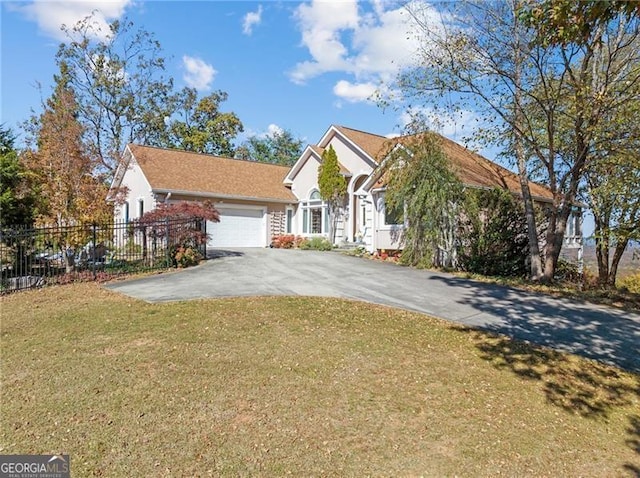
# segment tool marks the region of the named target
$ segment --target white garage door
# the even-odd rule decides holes
[[[208,247],[218,248],[227,247],[264,247],[266,244],[266,232],[265,215],[263,209],[247,209],[225,208],[218,208],[220,215],[220,223],[207,222],[207,231],[210,235],[210,239],[208,243]]]

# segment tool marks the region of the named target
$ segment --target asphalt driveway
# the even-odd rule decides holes
[[[519,339],[571,352],[640,373],[640,314],[522,291],[505,287],[471,281],[446,274],[419,270],[330,252],[272,249],[238,249],[212,252],[214,258],[199,266],[181,271],[109,284],[107,288],[150,302],[160,302],[217,297],[295,295],[339,297],[412,310],[462,324],[504,334]]]

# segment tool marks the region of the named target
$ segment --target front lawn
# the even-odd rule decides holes
[[[640,377],[577,357],[534,348],[413,313],[361,303],[321,298],[244,298],[151,305],[112,293],[92,283],[50,288],[8,296],[0,302],[2,366],[0,454],[63,453],[71,455],[72,476],[455,476],[635,476],[640,473]]]

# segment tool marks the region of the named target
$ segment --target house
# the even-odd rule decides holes
[[[397,211],[387,210],[384,199],[385,185],[381,175],[380,165],[394,145],[402,144],[404,138],[390,138],[340,126],[332,125],[316,145],[308,146],[286,177],[285,183],[299,200],[298,207],[294,219],[294,231],[304,236],[328,235],[328,217],[326,206],[320,199],[317,182],[318,170],[321,163],[322,152],[330,146],[335,150],[348,186],[344,204],[337,223],[336,242],[360,243],[369,251],[401,248],[400,240],[403,227],[401,216]],[[466,187],[488,189],[497,187],[507,189],[517,196],[521,194],[520,182],[517,175],[458,144],[442,136],[441,145],[455,172]],[[577,248],[581,246],[581,211],[577,208],[568,225],[565,246]],[[548,189],[531,181],[530,188],[534,201],[544,204],[552,202],[552,194]]]
[[[358,243],[370,251],[401,248],[402,221],[396,211],[387,210],[384,199],[385,187],[379,167],[393,144],[403,141],[332,124],[316,145],[308,145],[292,168],[166,149],[129,145],[113,182],[112,192],[126,186],[128,192],[126,202],[116,207],[116,219],[127,220],[139,217],[147,207],[153,208],[158,202],[211,199],[221,212],[221,223],[207,225],[207,230],[212,233],[210,247],[263,247],[269,245],[274,235],[289,233],[308,237],[329,235],[329,215],[326,203],[321,199],[318,186],[318,172],[324,150],[332,146],[337,155],[341,172],[347,182],[347,192],[337,218],[335,243]],[[520,184],[517,175],[448,139],[442,137],[442,148],[462,182],[468,187],[488,189],[499,187],[520,195]],[[581,247],[581,211],[577,209],[568,226],[567,247]],[[547,188],[532,182],[530,187],[534,200],[540,203],[551,202],[553,196]]]
[[[281,234],[291,227],[291,218],[298,202],[296,196],[282,183],[290,168],[275,165],[225,158],[182,151],[129,144],[126,149],[123,160],[117,170],[111,188],[111,198],[115,198],[115,191],[125,190],[124,202],[115,205],[115,220],[128,221],[141,217],[145,211],[155,208],[158,203],[211,200],[220,212],[221,219],[219,223],[207,223],[207,232],[212,235],[208,247],[264,247],[269,245],[273,235]]]

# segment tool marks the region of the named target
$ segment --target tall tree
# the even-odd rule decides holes
[[[3,124],[0,128],[0,227],[21,226],[28,226],[32,224],[35,218],[37,203],[37,186],[33,180],[33,175],[24,168],[14,144],[15,137],[11,129],[6,129]]]
[[[614,286],[618,263],[629,241],[640,234],[639,208],[640,166],[638,154],[640,132],[636,119],[640,113],[640,36],[639,19],[622,11],[615,19],[601,20],[595,23],[597,29],[592,34],[596,40],[579,35],[576,41],[588,54],[578,60],[574,68],[568,69],[566,82],[550,79],[562,89],[556,107],[555,136],[554,141],[559,158],[567,163],[583,161],[587,201],[594,215],[599,283],[604,286]],[[540,109],[535,105],[528,105],[532,124],[537,124],[541,136],[547,135],[546,121],[540,117]],[[573,49],[572,40],[565,38],[561,51]],[[609,254],[611,247],[616,248],[612,259]],[[541,26],[543,33],[548,26],[543,22]],[[567,6],[564,1],[559,1],[558,6]],[[545,88],[537,85],[536,90]]]
[[[385,207],[402,211],[406,227],[402,240],[404,244],[402,260],[411,265],[446,267],[456,266],[456,233],[460,202],[463,190],[461,183],[449,166],[449,162],[442,150],[439,138],[432,133],[427,132],[408,136],[399,147],[393,148],[383,164],[386,182]]]
[[[292,131],[277,129],[263,136],[252,135],[236,152],[237,157],[250,160],[287,166],[293,166],[300,156],[302,152],[303,140],[294,137]]]
[[[625,85],[621,87],[635,90],[635,99],[630,98],[618,107],[610,110],[606,121],[601,123],[597,133],[598,141],[594,142],[592,166],[587,174],[586,189],[586,197],[594,217],[597,261],[599,284],[610,287],[615,286],[618,265],[630,241],[640,239],[640,128],[637,119],[640,115],[640,82],[633,84]],[[613,257],[609,252],[614,248]]]
[[[227,92],[217,91],[199,99],[197,91],[192,88],[185,88],[173,97],[174,116],[169,122],[166,134],[157,141],[151,141],[152,144],[195,152],[227,156],[233,156],[235,151],[233,141],[238,134],[243,131],[243,124],[234,112],[220,112],[220,105],[228,99]]]
[[[433,9],[423,10],[409,7],[422,38],[421,65],[402,75],[400,83],[406,95],[437,103],[439,94],[454,95],[459,107],[479,111],[490,124],[481,133],[485,141],[505,148],[517,157],[528,217],[533,221],[532,201],[527,201],[528,177],[544,181],[554,196],[548,212],[548,225],[544,239],[544,270],[541,277],[532,267],[532,279],[551,281],[554,275],[568,219],[576,203],[580,186],[590,163],[589,149],[595,139],[596,126],[606,117],[605,112],[613,105],[610,101],[613,82],[635,80],[626,75],[612,74],[607,82],[593,82],[592,70],[613,67],[615,58],[632,55],[625,36],[603,28],[592,31],[587,41],[567,46],[558,46],[537,41],[538,30],[520,20],[523,2],[516,0],[502,2],[459,2],[439,5],[441,22],[433,24]],[[610,24],[629,32],[636,30],[635,22],[619,22]],[[539,245],[530,221],[529,226],[530,247],[532,254]],[[611,40],[611,55],[600,57],[594,54]],[[562,134],[561,121],[572,125],[571,136]],[[558,143],[561,137],[572,139],[569,143]],[[572,103],[570,109],[564,106],[567,99]],[[596,65],[596,58],[601,58],[602,64]]]
[[[538,37],[540,41],[547,44],[552,43],[566,45],[572,43],[588,42],[593,31],[605,26],[610,22],[622,15],[629,19],[640,16],[640,3],[634,0],[579,0],[529,0],[523,4],[520,16],[523,21],[535,27],[539,33]]]
[[[329,148],[324,150],[322,154],[322,162],[319,168],[318,175],[318,183],[320,195],[323,200],[327,202],[329,215],[329,238],[332,244],[335,242],[337,219],[339,211],[344,201],[344,197],[347,190],[347,183],[345,178],[340,171],[340,165],[335,150],[331,144]]]
[[[44,105],[44,111],[39,118],[32,117],[30,147],[25,153],[26,165],[38,178],[40,185],[40,197],[44,203],[37,222],[65,226],[94,221],[101,222],[111,219],[112,211],[106,200],[107,188],[104,182],[92,175],[95,168],[95,162],[83,141],[83,127],[78,120],[78,105],[65,63],[60,63],[60,73],[55,76],[55,88],[51,96]],[[73,248],[83,242],[84,238],[64,236],[61,240],[61,247],[65,248],[68,270],[73,267]]]
[[[107,32],[101,31],[92,15],[71,27],[62,27],[68,40],[61,44],[56,57],[59,65],[64,64],[68,71],[68,84],[75,92],[77,103],[77,119],[83,127],[83,136],[92,156],[98,159],[97,168],[110,175],[114,172],[127,143],[136,142],[156,145],[165,130],[165,118],[172,116],[171,106],[172,80],[164,76],[165,65],[160,45],[153,35],[142,29],[136,29],[130,20],[112,21]]]

